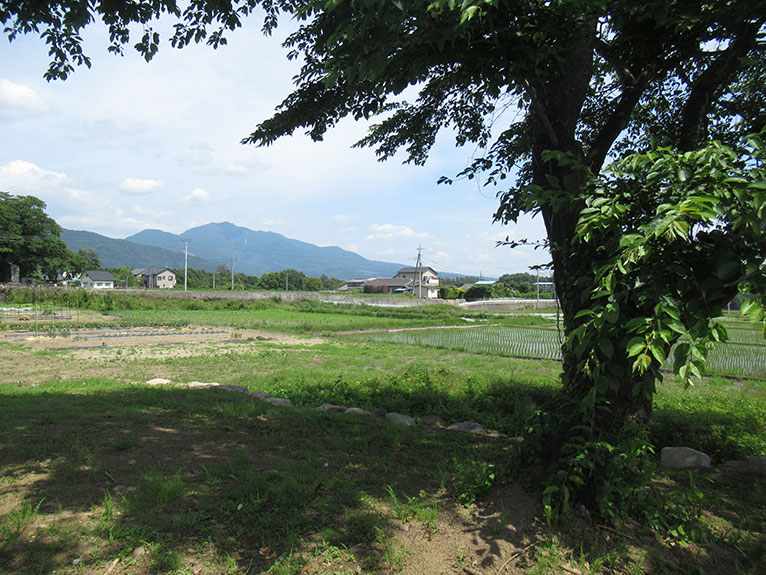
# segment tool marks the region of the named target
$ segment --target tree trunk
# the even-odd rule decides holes
[[[571,333],[582,320],[576,318],[577,313],[591,305],[590,299],[596,268],[598,246],[575,244],[575,232],[587,183],[587,172],[570,165],[560,165],[556,160],[544,162],[543,153],[549,150],[562,152],[586,165],[587,159],[581,143],[577,140],[576,130],[593,72],[595,22],[588,20],[573,25],[573,32],[562,74],[558,75],[533,91],[530,121],[533,143],[533,182],[551,196],[541,209],[548,236],[553,265],[555,288],[561,304],[565,335]],[[651,415],[652,395],[644,393],[633,394],[634,387],[642,378],[641,389],[654,390],[653,374],[633,374],[632,360],[618,350],[614,341],[615,355],[610,369],[611,377],[618,379],[604,396],[592,425],[607,431],[618,431],[629,421],[646,422]],[[563,349],[563,388],[562,407],[573,416],[581,403],[594,387],[593,378],[585,372],[579,358],[569,350]],[[566,434],[567,430],[562,428],[561,433]]]

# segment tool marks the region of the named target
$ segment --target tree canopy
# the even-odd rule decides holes
[[[21,277],[39,274],[43,277],[54,279],[59,272],[66,268],[72,255],[60,237],[60,226],[45,213],[45,202],[33,196],[15,196],[5,192],[0,192],[0,269],[14,264],[19,267]]]
[[[549,422],[548,450],[567,483],[545,493],[560,495],[559,503],[582,496],[597,506],[609,475],[609,455],[594,456],[597,447],[614,440],[628,422],[644,422],[651,414],[652,397],[671,348],[676,349],[678,371],[690,381],[704,356],[705,342],[726,336],[714,320],[722,303],[741,290],[764,294],[766,250],[762,135],[766,97],[763,7],[750,0],[436,0],[426,3],[407,0],[251,0],[224,2],[192,0],[182,9],[172,0],[128,2],[74,0],[38,4],[17,0],[0,7],[0,19],[10,37],[29,32],[39,33],[50,46],[49,78],[65,78],[76,64],[88,64],[79,31],[98,17],[109,27],[112,51],[119,52],[130,42],[130,22],[143,24],[136,48],[149,60],[160,45],[150,22],[166,13],[175,18],[174,47],[202,41],[216,47],[257,8],[262,10],[264,32],[271,33],[284,15],[299,23],[285,41],[288,57],[302,62],[295,86],[271,118],[262,121],[243,142],[265,146],[300,129],[317,141],[344,117],[372,120],[370,132],[358,145],[374,147],[381,160],[403,151],[405,162],[424,164],[441,130],[451,131],[458,145],[472,144],[482,150],[457,177],[478,178],[497,189],[499,204],[494,219],[508,224],[527,212],[539,214],[545,223],[556,289],[564,317],[564,390],[558,416]]]

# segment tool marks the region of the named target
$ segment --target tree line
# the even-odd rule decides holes
[[[186,279],[186,285],[189,290],[224,290],[247,291],[259,290],[278,291],[312,291],[333,290],[345,284],[344,280],[329,277],[323,273],[320,277],[313,277],[294,269],[289,269],[276,272],[268,272],[259,276],[236,272],[232,277],[230,269],[220,265],[217,270],[213,272],[191,268],[187,268]],[[108,269],[121,287],[139,287],[139,280],[133,276],[132,270],[125,266]],[[184,270],[180,268],[176,269],[170,268],[176,275],[177,280],[176,289],[183,289]]]

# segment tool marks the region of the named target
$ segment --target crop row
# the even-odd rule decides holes
[[[467,352],[525,358],[561,360],[561,334],[556,330],[546,329],[486,326],[468,328],[420,329],[365,334],[364,338],[369,340],[441,348]],[[757,377],[766,377],[766,348],[761,332],[753,330],[730,330],[730,342],[714,346],[709,352],[707,370],[711,373]]]

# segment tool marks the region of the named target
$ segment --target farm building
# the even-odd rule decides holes
[[[365,293],[372,293],[389,294],[411,292],[412,290],[412,279],[402,278],[377,278],[366,281],[364,284],[364,289]]]
[[[114,287],[115,279],[111,273],[107,271],[95,270],[86,270],[80,277],[80,283],[81,287],[91,289],[113,289]]]

